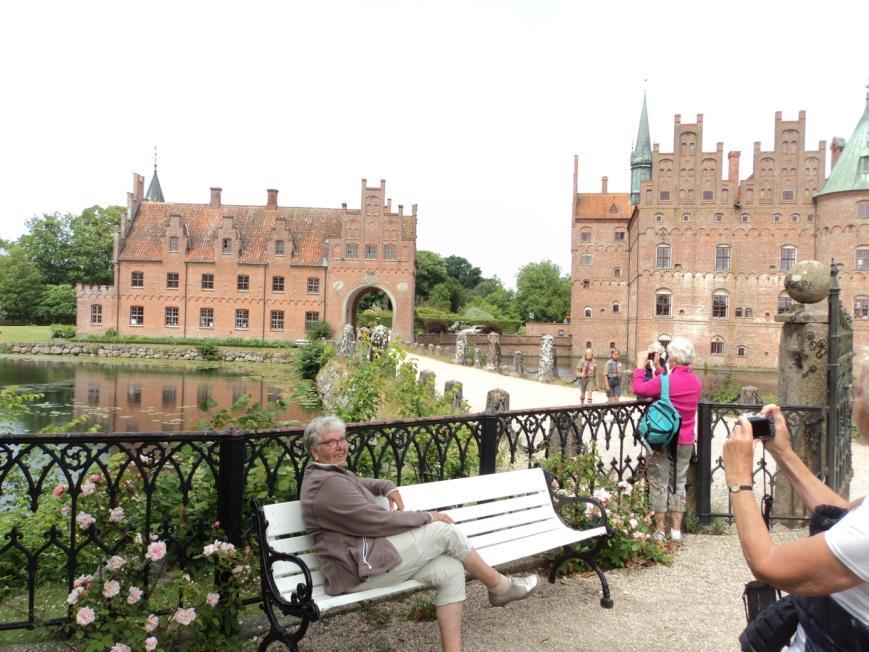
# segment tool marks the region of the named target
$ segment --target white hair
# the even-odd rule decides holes
[[[310,451],[319,445],[324,435],[330,432],[340,432],[343,436],[346,432],[345,422],[336,416],[322,416],[314,419],[306,426],[304,433],[304,443],[306,451]]]
[[[676,337],[671,340],[667,347],[668,358],[672,364],[690,365],[694,363],[696,355],[694,346],[690,341],[683,337]]]

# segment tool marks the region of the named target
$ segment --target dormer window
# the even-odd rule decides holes
[[[860,159],[860,168],[861,174],[865,175],[869,175],[869,156],[862,156]]]
[[[275,240],[275,256],[283,256],[285,249],[285,244],[283,240]]]
[[[169,239],[169,252],[174,253],[178,252],[179,242],[179,238],[176,236],[171,236]]]
[[[222,241],[222,254],[232,254],[232,240],[229,238],[224,238]]]

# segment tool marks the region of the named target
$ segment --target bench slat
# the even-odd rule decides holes
[[[530,494],[515,498],[509,498],[502,500],[495,500],[479,504],[471,504],[461,507],[448,510],[448,514],[452,517],[456,524],[490,516],[542,506],[551,506],[551,501],[548,492],[539,492],[535,494]]]
[[[506,473],[502,473],[414,485],[402,486],[400,490],[406,509],[423,511],[462,505],[470,501],[476,502],[540,492],[541,487],[545,487],[545,478],[542,469],[536,468]],[[437,484],[436,490],[433,490],[432,484]]]
[[[545,532],[530,536],[519,541],[503,543],[486,547],[478,550],[479,554],[488,564],[495,566],[571,544],[595,537],[605,535],[607,528],[599,527],[591,530],[577,531],[566,528]]]
[[[264,512],[269,524],[268,532],[269,538],[284,536],[290,534],[305,533],[305,528],[301,513],[301,506],[299,501],[293,501],[289,502],[279,503],[264,506]]]
[[[541,506],[532,509],[509,513],[481,519],[460,523],[457,528],[470,538],[486,533],[496,532],[516,528],[520,526],[536,523],[542,521],[552,520],[554,515],[551,509]]]

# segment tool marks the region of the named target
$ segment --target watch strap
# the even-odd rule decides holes
[[[738,493],[744,490],[749,491],[753,491],[753,485],[745,484],[739,485],[732,485],[728,486],[730,493]]]

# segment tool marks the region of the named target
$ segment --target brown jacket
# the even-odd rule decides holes
[[[384,538],[432,522],[429,512],[388,511],[376,503],[375,496],[385,496],[397,487],[389,480],[358,478],[350,471],[335,465],[313,463],[305,469],[300,495],[303,519],[307,531],[313,538],[315,551],[320,559],[326,593],[332,595],[348,592],[364,581],[367,577],[381,574],[400,564],[400,557],[390,542]]]

